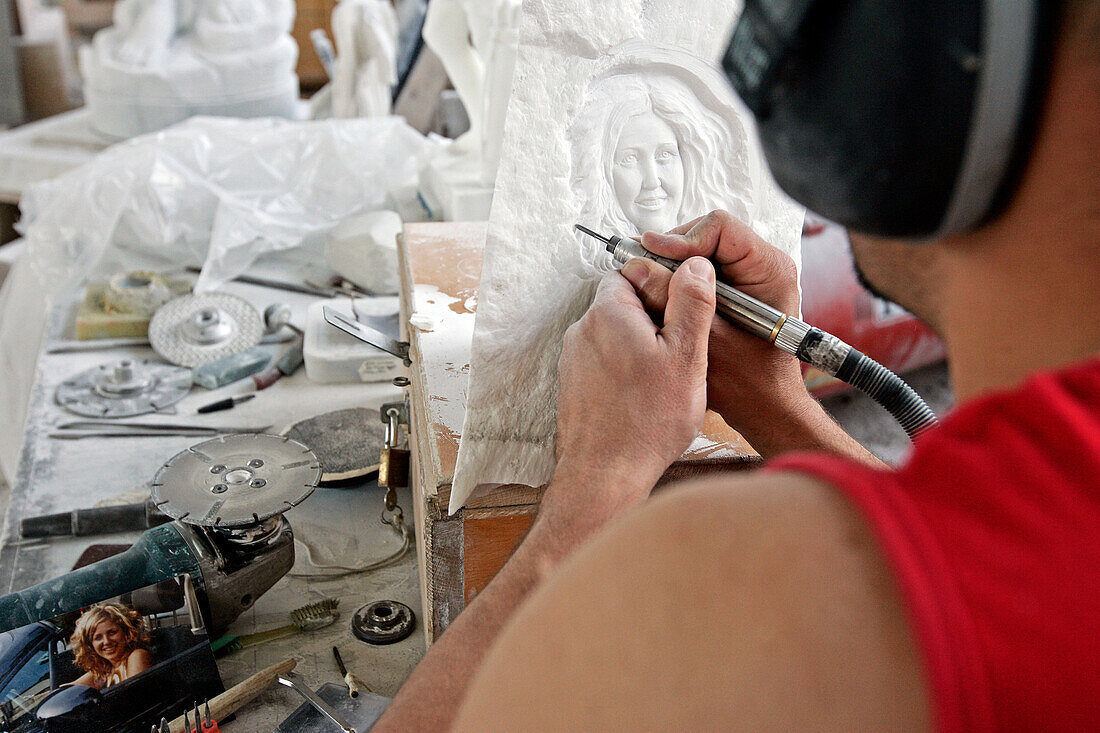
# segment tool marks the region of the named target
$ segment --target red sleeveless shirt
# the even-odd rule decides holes
[[[982,397],[961,406],[941,424],[918,439],[910,457],[898,470],[875,470],[838,458],[807,454],[787,456],[768,465],[771,470],[792,470],[819,477],[845,494],[867,519],[899,585],[922,656],[938,731],[1044,730],[1077,731],[1100,729],[1100,358],[1056,372],[1037,375],[1015,390]]]

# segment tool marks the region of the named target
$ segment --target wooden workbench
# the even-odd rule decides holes
[[[447,510],[465,409],[476,302],[487,225],[483,222],[408,224],[399,243],[403,323],[413,316],[426,327],[410,329],[411,380],[412,484],[418,544],[418,559],[427,637],[433,640],[496,574],[526,532],[538,508],[541,488],[513,484],[474,493],[464,509],[448,518]],[[725,470],[757,464],[759,457],[741,437],[713,413],[708,412],[703,431],[682,459],[665,474],[666,481],[718,466]]]

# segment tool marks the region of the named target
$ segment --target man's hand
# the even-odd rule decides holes
[[[764,341],[719,318],[715,318],[710,329],[708,386],[708,404],[751,442],[764,423],[776,421],[807,397],[798,361]],[[657,254],[676,259],[698,256],[710,258],[720,267],[722,280],[786,313],[797,314],[799,305],[796,266],[789,256],[763,241],[746,225],[725,212],[716,211],[680,226],[666,234],[647,232],[642,239],[643,246]],[[659,314],[665,310],[670,276],[666,269],[647,260],[638,259],[627,264],[621,273],[635,286],[649,311]]]
[[[645,498],[666,467],[683,453],[701,426],[706,404],[707,337],[715,306],[714,269],[706,259],[694,258],[667,282],[664,327],[656,327],[629,283],[616,272],[606,275],[587,314],[567,331],[560,362],[558,464],[553,479],[544,493],[536,521],[504,567],[436,642],[373,729],[379,733],[448,730],[473,673],[510,616],[555,567],[616,514]]]
[[[816,449],[842,453],[865,461],[872,458],[832,422],[805,388],[798,359],[716,316],[710,328],[708,366],[708,404],[765,457],[796,449]],[[726,212],[716,211],[680,226],[667,234],[645,233],[641,244],[656,254],[679,260],[697,256],[711,259],[721,268],[721,280],[788,314],[798,315],[799,301],[796,266],[791,258],[756,235],[751,228]],[[635,259],[624,267],[621,274],[635,286],[647,309],[658,318],[667,308],[670,271],[649,260]]]
[[[663,471],[682,454],[700,430],[706,407],[707,342],[715,305],[714,268],[705,258],[692,258],[665,282],[664,326],[656,327],[631,285],[617,273],[609,273],[602,281],[589,311],[567,331],[559,364],[560,383],[557,446],[559,461],[555,478],[542,500],[541,513],[555,516],[587,514],[600,522],[646,497]],[[593,490],[578,498],[576,490]]]

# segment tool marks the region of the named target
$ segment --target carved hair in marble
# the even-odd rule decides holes
[[[680,73],[634,69],[606,72],[589,85],[581,110],[567,131],[572,155],[572,189],[578,198],[581,220],[612,234],[635,235],[647,230],[664,231],[718,207],[745,216],[748,178],[740,173],[748,144],[742,127],[722,111],[708,108],[680,77],[691,77],[686,69]]]

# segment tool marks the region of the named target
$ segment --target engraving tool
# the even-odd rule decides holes
[[[936,415],[912,388],[891,371],[834,336],[764,303],[719,280],[716,284],[716,311],[726,320],[761,338],[802,361],[863,391],[888,411],[901,425],[911,439],[937,423]],[[619,268],[632,258],[643,257],[675,271],[682,262],[659,256],[645,249],[638,241],[613,235],[603,236],[577,223],[577,230],[604,243]]]

